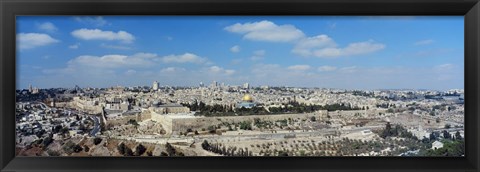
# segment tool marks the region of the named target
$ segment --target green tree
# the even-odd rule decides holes
[[[43,140],[42,144],[45,149],[48,145],[49,145],[54,141],[53,136],[49,136],[44,139]]]
[[[455,139],[458,140],[463,140],[463,139],[459,131],[458,130],[455,134]]]
[[[145,153],[146,149],[145,146],[144,146],[141,144],[139,144],[135,149],[134,155],[136,156],[140,156]]]
[[[389,113],[394,113],[394,110],[391,108],[390,108],[386,111]]]
[[[93,139],[94,144],[97,145],[101,143],[102,141],[102,139],[97,137]]]
[[[448,131],[444,130],[443,131],[443,137],[446,139],[452,139],[451,135]]]
[[[122,142],[123,143],[120,143],[117,147],[118,152],[123,155],[126,156],[133,156],[133,153],[131,149]]]
[[[171,144],[167,142],[166,145],[166,150],[170,157],[171,156],[176,156],[177,152],[176,150]]]
[[[245,130],[252,130],[251,122],[246,121],[242,121],[240,124],[240,129]]]
[[[167,153],[162,151],[160,155],[161,156],[168,156],[168,154]]]
[[[86,145],[84,145],[84,150],[85,152],[89,152],[90,148]]]
[[[446,129],[450,129],[451,127],[451,125],[449,124],[445,124],[444,128]]]

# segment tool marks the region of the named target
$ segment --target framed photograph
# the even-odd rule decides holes
[[[453,0],[431,1],[290,1],[218,1],[214,0],[200,1],[183,0],[175,1],[38,1],[1,1],[1,95],[0,164],[3,171],[220,171],[478,171],[479,108],[478,103],[480,8],[477,0],[457,2]]]

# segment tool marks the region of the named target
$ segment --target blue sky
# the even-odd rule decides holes
[[[427,17],[415,16],[390,17],[282,16],[203,16],[145,16],[137,17],[107,16],[22,16],[17,18],[17,88],[27,88],[29,84],[41,88],[82,86],[86,87],[135,86],[151,85],[154,80],[159,81],[161,85],[180,86],[190,86],[215,81],[229,85],[238,85],[247,82],[254,86],[266,85],[358,89],[398,89],[403,88],[444,90],[464,87],[464,31],[463,16],[453,17]]]

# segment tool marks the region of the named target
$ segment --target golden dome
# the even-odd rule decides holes
[[[252,102],[253,101],[252,97],[248,94],[245,94],[243,98],[242,99],[243,101],[248,102]]]

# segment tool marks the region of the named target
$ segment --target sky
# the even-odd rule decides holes
[[[22,89],[31,85],[40,88],[70,88],[76,85],[84,87],[139,86],[151,86],[154,81],[158,81],[161,86],[197,86],[201,81],[207,85],[214,81],[228,85],[240,85],[246,82],[253,86],[276,86],[354,89],[424,89],[443,90],[464,88],[464,20],[462,16],[283,16],[18,16],[16,21],[17,35],[17,88]]]

